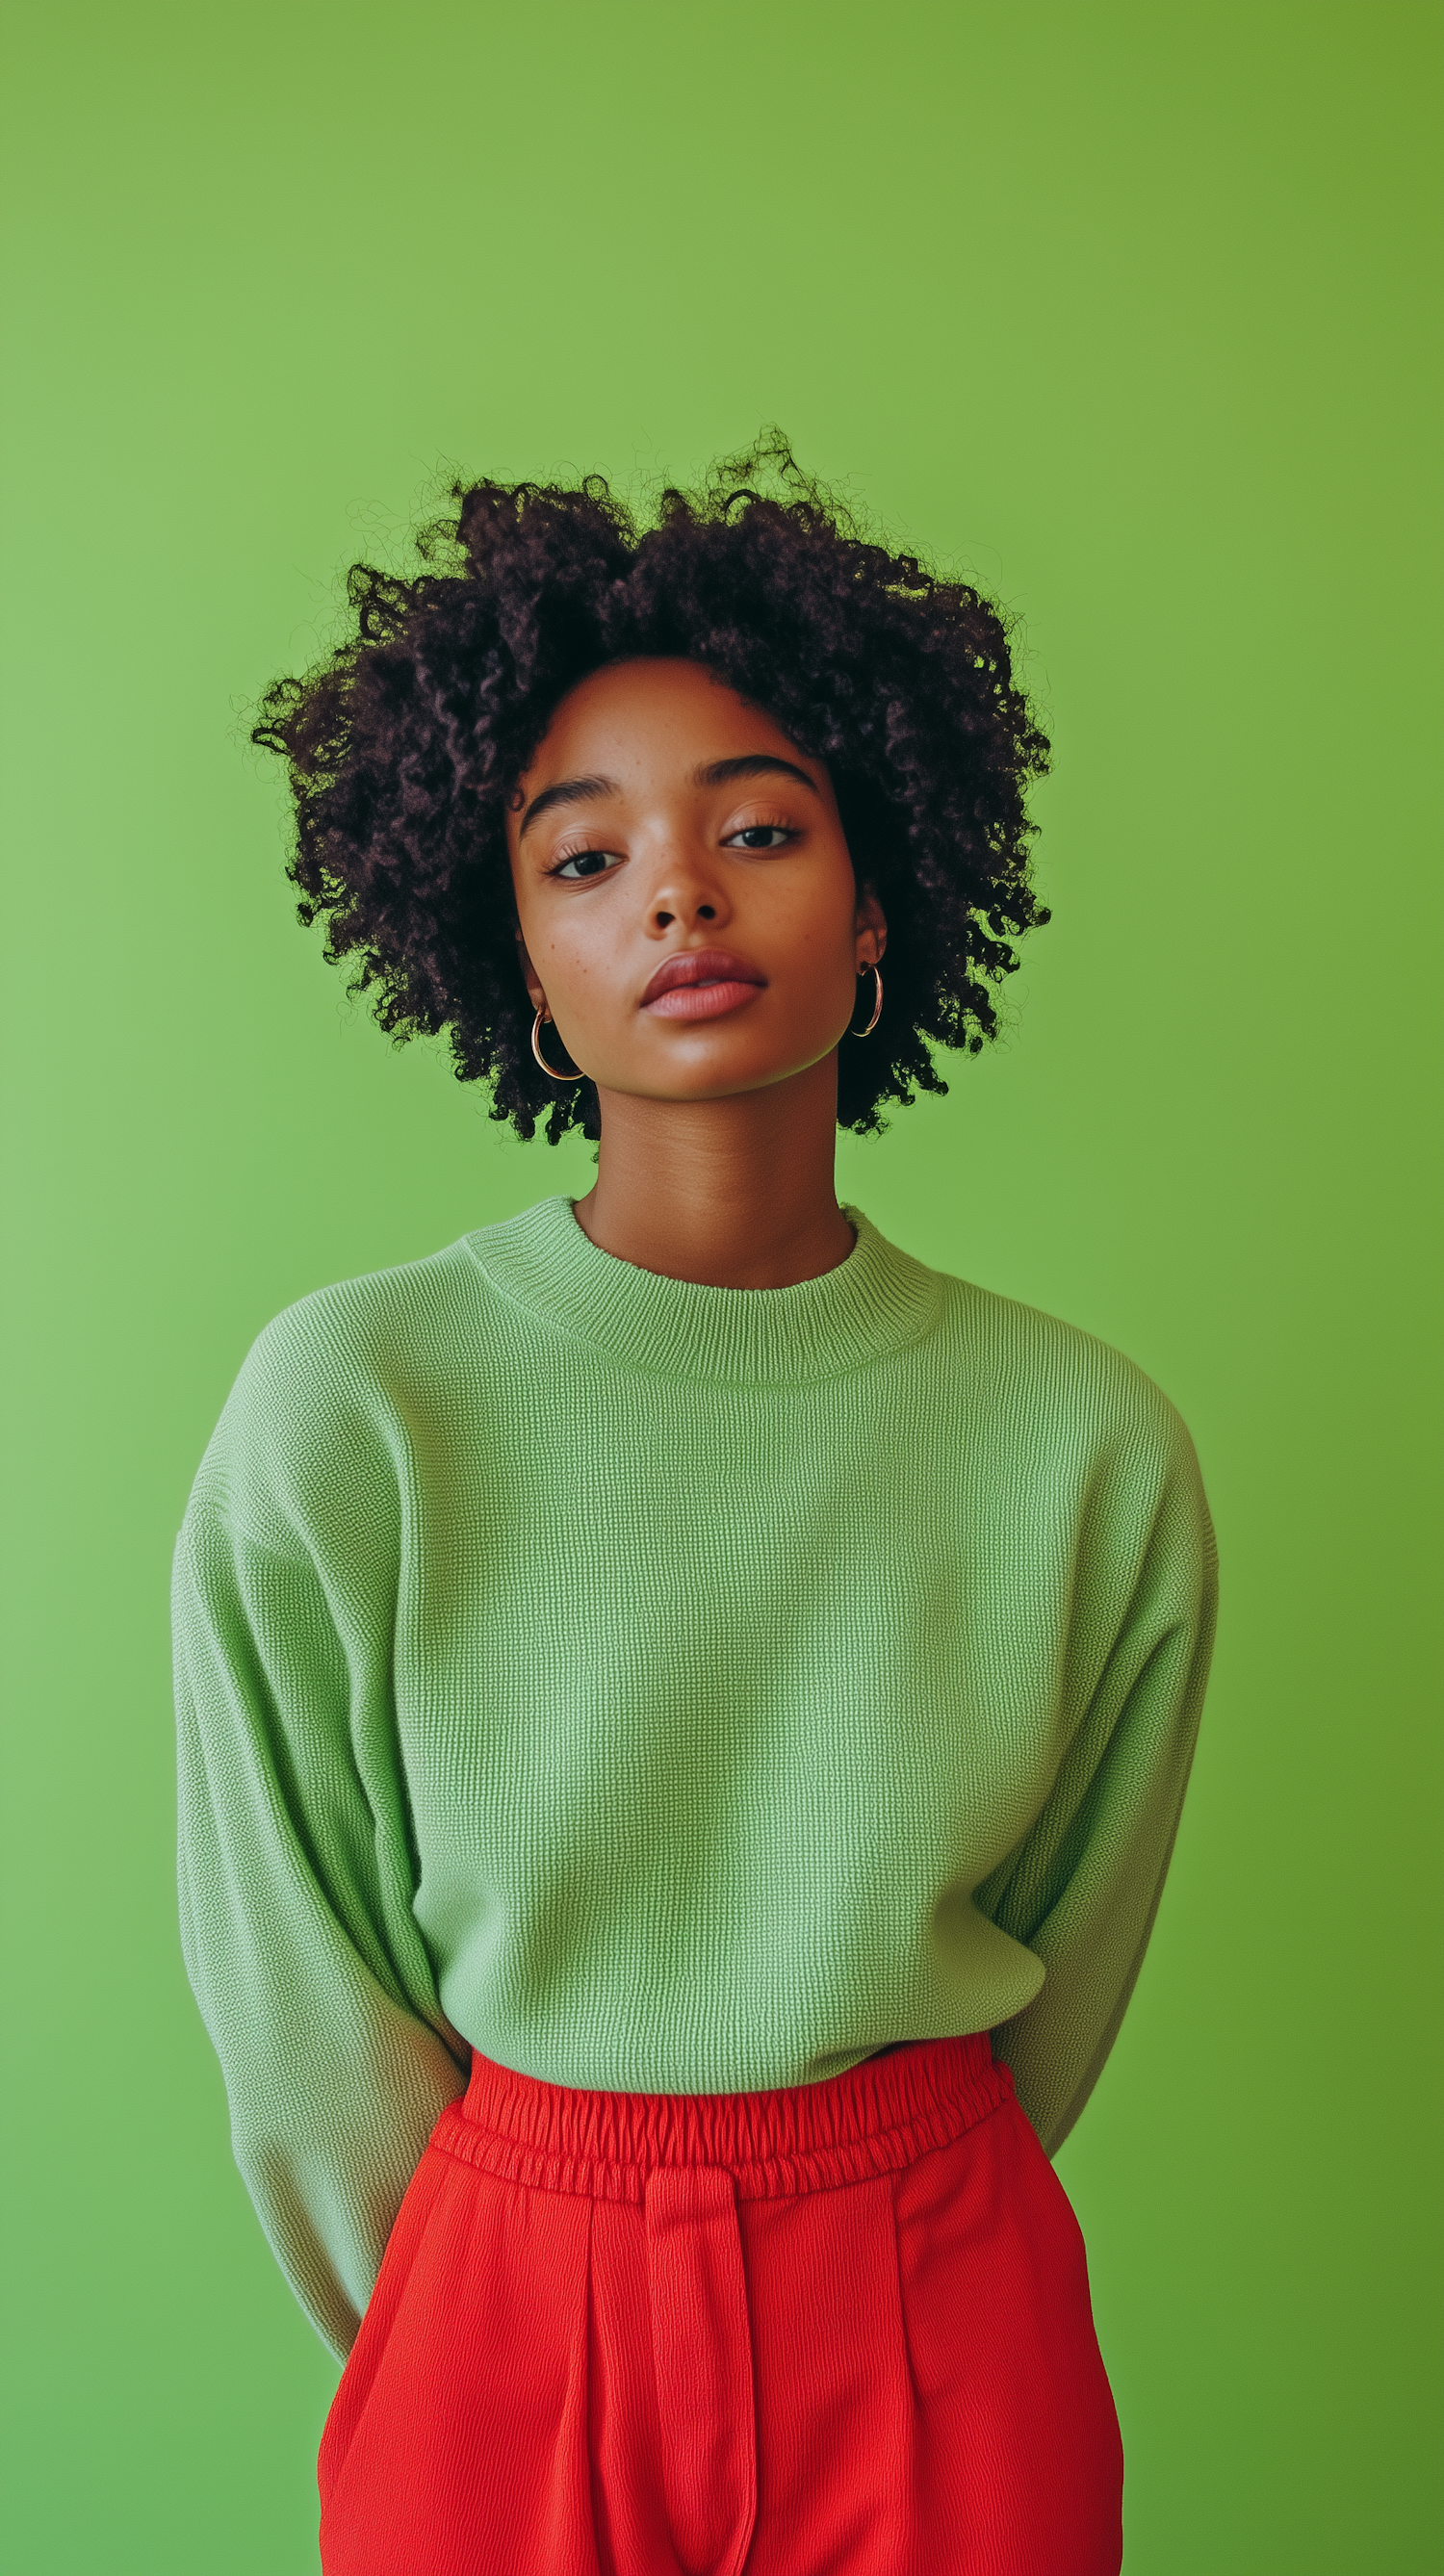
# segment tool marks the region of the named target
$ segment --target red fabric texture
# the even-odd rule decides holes
[[[319,2464],[324,2576],[743,2576],[1116,2576],[1121,2563],[1122,2446],[1093,2326],[1082,2237],[1062,2189],[983,2036],[902,2046],[822,2084],[774,2093],[717,2097],[605,2095],[549,2086],[476,2058],[466,2099],[443,2114],[408,2192],[325,2429]]]

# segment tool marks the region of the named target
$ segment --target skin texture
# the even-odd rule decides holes
[[[887,929],[878,901],[858,884],[825,765],[802,752],[774,721],[692,662],[657,658],[618,663],[593,673],[563,699],[512,800],[506,828],[527,992],[551,1023],[542,1043],[552,1064],[581,1066],[594,1080],[602,1117],[597,1182],[576,1212],[589,1237],[606,1251],[664,1276],[725,1287],[776,1288],[821,1275],[847,1257],[853,1236],[835,1201],[838,1043],[870,1014],[874,984],[858,972],[882,957]],[[668,961],[709,950],[735,960],[752,982],[713,968],[702,985],[654,1000],[655,978]],[[717,775],[719,763],[777,762],[753,775]],[[550,800],[549,791],[581,782],[588,792]]]

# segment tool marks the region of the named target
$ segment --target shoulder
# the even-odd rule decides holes
[[[426,1257],[320,1287],[286,1307],[266,1324],[249,1351],[237,1382],[238,1388],[273,1388],[293,1396],[366,1388],[474,1331],[487,1299],[487,1285],[470,1251],[470,1237]]]
[[[1100,1466],[1110,1462],[1144,1476],[1197,1475],[1197,1461],[1188,1428],[1167,1393],[1127,1354],[1094,1334],[1056,1315],[957,1277],[933,1273],[938,1294],[937,1349],[941,1366],[990,1420],[1030,1447],[1069,1451]]]
[[[190,1514],[216,1509],[279,1543],[286,1528],[303,1535],[352,1501],[400,1491],[411,1428],[427,1405],[429,1389],[455,1384],[463,1373],[482,1382],[496,1366],[506,1313],[475,1257],[470,1237],[428,1256],[318,1288],[286,1307],[266,1324],[246,1354],[196,1478]]]
[[[937,1337],[949,1375],[969,1389],[969,1413],[982,1424],[986,1463],[997,1494],[1019,1493],[1071,1531],[1076,1575],[1085,1588],[1109,1568],[1109,1583],[1146,1563],[1165,1570],[1169,1592],[1199,1603],[1212,1598],[1217,1551],[1194,1443],[1178,1409],[1159,1385],[1124,1352],[1072,1323],[1016,1300],[938,1274],[941,1308]]]
[[[308,1293],[273,1317],[257,1336],[242,1365],[229,1404],[235,1412],[299,1408],[302,1418],[317,1406],[328,1412],[347,1402],[367,1407],[429,1362],[442,1361],[459,1340],[473,1339],[489,1296],[465,1239],[427,1257],[333,1283]]]

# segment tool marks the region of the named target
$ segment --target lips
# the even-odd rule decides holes
[[[655,1016],[693,1020],[719,1016],[747,1001],[767,983],[760,971],[732,953],[718,948],[676,953],[659,965],[643,993],[640,1006]]]

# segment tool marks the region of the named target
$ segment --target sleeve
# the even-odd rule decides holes
[[[283,2272],[323,2338],[343,2357],[353,2340],[402,2198],[440,2110],[465,2087],[465,2048],[446,2023],[411,1905],[414,1888],[405,1794],[396,1759],[389,1668],[395,1589],[384,1622],[351,1617],[305,1548],[260,1539],[240,1525],[203,1470],[176,1551],[173,1599],[179,1758],[179,1868],[182,1939],[187,1972],[224,2070],[237,2163]]]
[[[1213,1641],[1217,1590],[1215,1541],[1192,1447],[1182,1424],[1172,1415],[1173,1438],[1153,1488],[1124,1617],[1104,1649],[1097,1678],[1045,1805],[1019,1846],[975,1895],[979,1910],[1043,1961],[1046,1979],[1032,2003],[994,2033],[996,2054],[1012,2069],[1017,2094],[1050,2156],[1056,2153],[1084,2108],[1115,2040],[1143,1960],[1168,1869],[1193,1755]]]

